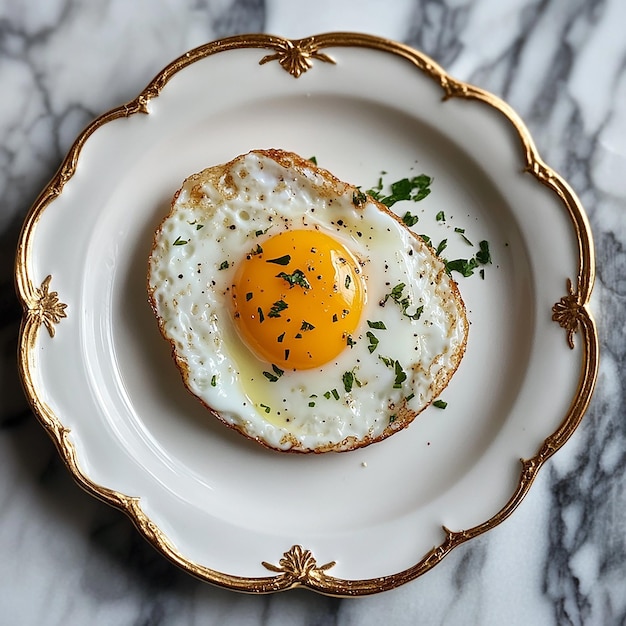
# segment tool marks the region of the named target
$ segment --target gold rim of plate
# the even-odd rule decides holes
[[[33,410],[55,444],[65,464],[80,486],[92,495],[125,512],[148,541],[174,563],[200,579],[229,589],[254,593],[269,593],[302,586],[328,595],[353,596],[372,594],[395,588],[420,576],[439,563],[455,547],[495,527],[510,515],[526,495],[541,466],[564,444],[577,428],[591,399],[598,371],[598,335],[589,305],[595,275],[593,243],[589,223],[580,202],[568,184],[540,158],[529,132],[518,115],[501,99],[479,88],[452,78],[436,63],[425,55],[403,44],[365,34],[349,33],[327,33],[296,40],[263,34],[241,35],[214,41],[187,52],[163,69],[135,99],[98,117],[77,138],[56,174],[37,199],[25,219],[17,251],[15,277],[17,290],[24,309],[18,350],[20,375]],[[532,458],[521,460],[518,484],[508,502],[496,515],[475,527],[457,532],[444,528],[445,539],[412,567],[392,575],[362,580],[348,580],[332,577],[333,562],[318,564],[313,553],[305,546],[295,545],[281,555],[270,555],[273,560],[261,563],[268,571],[269,576],[252,578],[229,575],[187,560],[140,508],[140,498],[127,496],[94,483],[81,469],[68,430],[42,399],[34,383],[33,356],[38,334],[43,326],[52,338],[56,327],[66,315],[66,306],[50,288],[53,277],[47,276],[41,285],[34,283],[30,269],[34,230],[40,216],[74,174],[82,148],[92,133],[111,121],[137,114],[149,114],[148,105],[162,90],[176,73],[205,57],[234,49],[250,48],[262,50],[258,64],[276,62],[295,79],[314,68],[316,63],[335,63],[333,57],[322,51],[334,47],[357,47],[373,49],[401,57],[440,86],[443,101],[453,98],[481,101],[507,118],[521,143],[524,170],[557,195],[571,221],[578,245],[578,273],[564,284],[565,295],[552,307],[552,319],[564,329],[569,347],[574,348],[576,336],[580,338],[582,358],[577,388],[568,411],[555,432],[548,436]]]

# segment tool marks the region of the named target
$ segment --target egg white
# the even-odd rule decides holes
[[[372,442],[407,424],[397,416],[410,414],[411,419],[437,397],[455,370],[463,354],[467,333],[467,322],[457,290],[441,262],[426,245],[389,213],[370,200],[357,207],[353,187],[340,182],[310,164],[282,153],[279,160],[261,151],[238,157],[216,175],[211,169],[188,178],[175,197],[171,211],[158,229],[150,259],[148,279],[150,298],[164,336],[170,341],[187,387],[225,422],[269,447],[281,450],[310,451],[343,450]],[[230,289],[238,266],[246,252],[270,236],[291,228],[317,228],[342,242],[361,262],[368,297],[353,344],[321,368],[286,372],[275,383],[261,374],[271,366],[255,357],[239,337],[230,314]],[[406,284],[401,297],[409,297],[411,306],[405,311],[387,296],[398,283]],[[408,379],[395,388],[397,372],[378,356],[399,362]],[[346,394],[343,373],[351,372],[359,382]],[[369,328],[368,322],[382,321],[386,330]],[[371,353],[368,330],[379,342]],[[423,308],[419,319],[409,319],[418,306]]]

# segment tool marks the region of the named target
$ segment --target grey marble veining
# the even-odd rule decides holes
[[[626,623],[626,413],[624,408],[626,333],[626,69],[626,4],[620,0],[444,0],[403,0],[399,2],[319,2],[317,10],[282,0],[165,0],[81,2],[77,0],[23,1],[0,0],[0,447],[0,624],[130,624],[156,626],[174,624],[290,625],[459,624],[536,624],[609,625]],[[583,422],[567,445],[549,461],[519,509],[501,526],[459,548],[425,576],[390,593],[354,600],[327,598],[300,591],[265,597],[245,596],[210,587],[179,571],[144,541],[123,515],[92,499],[75,486],[53,446],[28,409],[20,388],[14,363],[20,312],[13,290],[12,266],[19,227],[27,210],[81,129],[98,114],[135,96],[165,64],[192,47],[221,36],[263,30],[293,37],[338,29],[363,30],[405,41],[430,55],[456,77],[485,88],[506,99],[525,120],[545,161],[567,178],[586,208],[596,242],[597,270],[594,304],[603,348],[598,388]]]

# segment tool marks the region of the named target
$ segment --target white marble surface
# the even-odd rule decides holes
[[[45,0],[0,0],[0,435],[0,623],[21,625],[58,624],[127,624],[151,626],[175,624],[369,625],[380,624],[626,624],[626,418],[624,406],[626,327],[626,106],[626,4],[621,0],[415,0],[294,3],[288,0]],[[517,512],[499,527],[457,549],[428,574],[396,590],[368,598],[340,600],[298,591],[262,597],[240,595],[208,586],[179,571],[147,545],[123,515],[88,497],[74,484],[22,396],[14,363],[20,311],[13,293],[12,261],[19,228],[25,213],[81,129],[98,114],[135,96],[163,65],[190,48],[223,35],[263,31],[295,38],[329,30],[360,30],[404,41],[432,56],[456,77],[482,86],[505,98],[525,119],[545,160],[565,176],[583,201],[591,221],[597,248],[597,280],[594,299],[603,351],[597,391],[579,430],[547,465]]]

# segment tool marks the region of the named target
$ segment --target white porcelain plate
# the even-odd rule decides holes
[[[100,117],[78,138],[60,170],[33,207],[25,223],[17,260],[16,280],[25,310],[20,352],[21,375],[35,411],[79,483],[95,495],[126,511],[149,541],[186,570],[210,582],[241,591],[268,592],[301,585],[330,594],[349,595],[372,593],[395,587],[426,572],[458,544],[500,523],[523,498],[542,463],[566,441],[578,424],[589,401],[597,370],[597,335],[587,307],[594,275],[592,242],[584,212],[566,183],[542,163],[523,124],[507,105],[490,94],[450,78],[427,57],[402,45],[368,36],[343,33],[292,41],[264,35],[238,37],[207,44],[172,63],[133,101]],[[341,179],[370,189],[384,170],[383,184],[423,172],[433,178],[431,195],[419,203],[398,203],[394,209],[419,215],[416,231],[448,245],[441,255],[449,259],[474,257],[480,241],[489,241],[492,262],[465,279],[455,273],[471,324],[466,357],[442,397],[448,408],[428,408],[409,428],[380,443],[347,454],[293,455],[269,451],[222,426],[185,390],[146,299],[146,270],[153,232],[168,209],[172,195],[187,175],[254,149],[276,147],[312,157]]]

